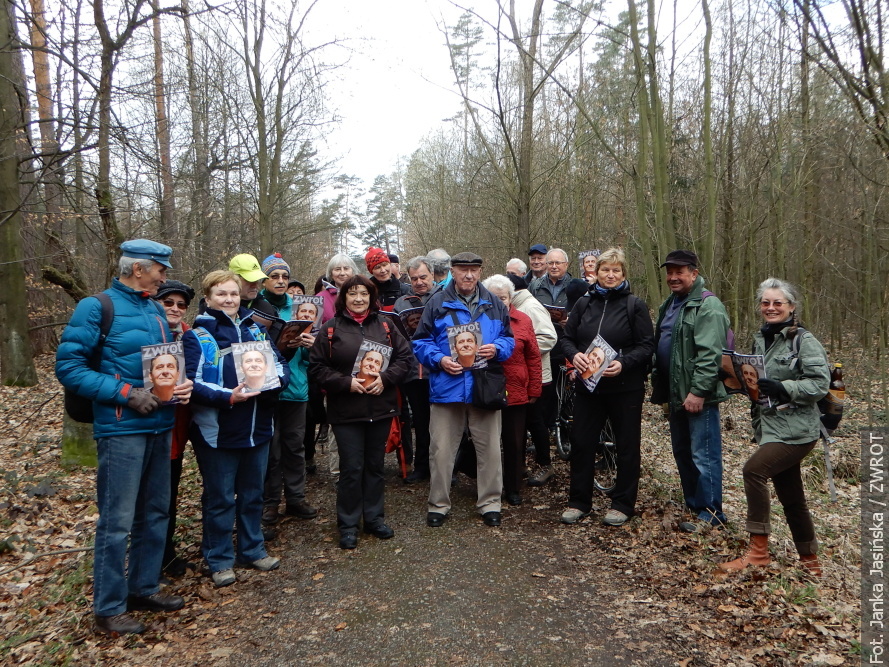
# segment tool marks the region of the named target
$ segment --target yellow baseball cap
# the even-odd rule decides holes
[[[246,281],[251,283],[269,278],[262,270],[259,261],[253,255],[247,254],[238,254],[230,260],[229,269],[240,276]]]

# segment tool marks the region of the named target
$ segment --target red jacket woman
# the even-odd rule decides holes
[[[502,362],[506,378],[507,398],[508,405],[502,412],[502,439],[504,499],[511,505],[519,505],[523,502],[519,491],[524,463],[524,454],[526,434],[526,411],[528,404],[537,400],[542,394],[542,370],[541,357],[531,319],[510,304],[515,291],[513,283],[503,275],[494,275],[484,281],[483,285],[509,308],[510,325],[515,341],[513,353],[506,361]]]

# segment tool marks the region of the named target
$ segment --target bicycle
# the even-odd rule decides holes
[[[556,424],[553,433],[554,442],[557,454],[562,460],[568,460],[571,454],[575,388],[573,376],[574,370],[567,365],[560,365],[558,378],[556,380],[556,392],[558,407]],[[605,494],[616,487],[617,467],[617,454],[612,425],[609,420],[605,420],[596,449],[594,487]]]

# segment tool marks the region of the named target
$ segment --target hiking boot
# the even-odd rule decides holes
[[[263,508],[261,519],[262,523],[266,525],[273,525],[279,521],[280,515],[278,511],[278,507],[269,505]]]
[[[358,541],[357,534],[352,532],[351,532],[341,534],[339,542],[339,547],[345,550],[349,550],[357,548]]]
[[[95,631],[99,633],[111,635],[138,634],[145,631],[146,626],[125,612],[114,616],[95,616]]]
[[[608,510],[602,520],[602,524],[613,526],[622,526],[629,520],[629,516],[618,510],[612,508]]]
[[[194,570],[194,565],[182,558],[177,556],[172,559],[164,568],[164,572],[169,576],[174,578],[178,578],[185,575],[189,567]]]
[[[483,523],[487,526],[492,527],[496,527],[500,526],[502,521],[501,512],[497,511],[488,511],[490,512],[485,512],[482,516]]]
[[[561,522],[567,524],[573,524],[577,523],[582,519],[588,516],[590,512],[585,512],[576,508],[569,508],[563,512],[560,518]]]
[[[551,465],[546,466],[541,466],[534,475],[527,480],[527,485],[533,487],[542,486],[552,479],[554,473]]]
[[[708,522],[701,520],[697,520],[695,521],[687,521],[679,523],[679,530],[682,532],[692,534],[705,534],[714,529],[714,525]]]
[[[179,596],[159,592],[148,596],[136,596],[132,595],[128,596],[127,605],[128,611],[145,610],[149,611],[166,612],[175,611],[184,607],[184,599]]]
[[[822,576],[822,570],[821,565],[816,554],[812,554],[808,555],[800,555],[800,564],[804,572],[814,577],[821,578]]]
[[[726,572],[740,571],[751,565],[762,566],[768,566],[771,561],[768,548],[768,535],[763,535],[751,534],[749,546],[747,552],[739,558],[729,562],[723,563],[718,565],[719,570]]]
[[[307,520],[315,518],[318,513],[318,509],[309,505],[305,500],[301,500],[295,503],[286,505],[285,510],[285,514],[288,516],[294,516],[298,518]]]
[[[225,587],[234,584],[236,581],[236,576],[233,569],[224,570],[212,573],[211,577],[215,586],[218,588]]]
[[[415,469],[410,472],[404,480],[405,484],[410,484],[430,479],[430,475],[429,471],[425,471],[419,470],[415,468]]]
[[[384,523],[382,523],[375,526],[365,526],[363,531],[367,534],[371,534],[381,540],[391,539],[395,534],[394,530]]]
[[[507,503],[512,506],[518,506],[522,505],[523,501],[522,497],[519,493],[515,492],[516,493],[507,493],[504,497]]]

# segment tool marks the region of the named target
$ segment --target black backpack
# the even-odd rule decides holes
[[[102,349],[105,343],[111,327],[114,316],[114,308],[113,303],[108,294],[102,292],[92,296],[98,299],[101,305],[100,337],[97,345],[88,364],[91,369],[98,370],[101,358]],[[74,420],[81,423],[94,423],[93,403],[91,399],[81,396],[66,387],[64,391],[64,404],[66,413]]]

